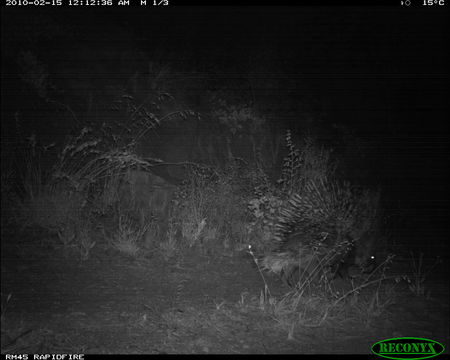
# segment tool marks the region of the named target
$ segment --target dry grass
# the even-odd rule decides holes
[[[112,247],[119,251],[127,256],[135,258],[139,256],[142,250],[141,245],[143,242],[144,237],[149,228],[149,224],[142,226],[138,224],[130,217],[124,214],[119,216],[119,221],[118,228],[111,241]]]

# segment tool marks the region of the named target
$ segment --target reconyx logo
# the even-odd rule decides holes
[[[422,338],[404,337],[402,338],[393,338],[380,341],[376,343],[372,346],[372,352],[377,355],[385,358],[394,359],[427,359],[441,354],[445,349],[443,345],[435,341]]]

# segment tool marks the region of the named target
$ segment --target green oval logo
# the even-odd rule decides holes
[[[445,348],[442,344],[433,340],[423,338],[407,337],[400,338],[391,338],[380,341],[372,345],[371,349],[373,353],[379,356],[391,359],[427,359],[439,355],[444,352]]]

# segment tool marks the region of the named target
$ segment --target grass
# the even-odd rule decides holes
[[[143,226],[141,226],[135,222],[132,218],[124,214],[119,216],[119,221],[118,228],[112,239],[111,243],[112,247],[127,256],[134,258],[138,257],[141,253],[141,248],[140,244],[142,244],[144,237],[148,230],[150,226],[149,222]]]
[[[419,296],[425,296],[429,297],[425,286],[425,282],[431,273],[442,261],[439,256],[435,260],[428,268],[425,268],[423,259],[424,255],[421,251],[417,257],[412,251],[411,254],[410,260],[411,268],[411,277],[408,276],[404,277],[408,284],[409,289],[414,295]]]
[[[224,254],[227,249],[235,249],[250,232],[251,224],[246,223],[245,208],[248,204],[256,220],[253,228],[271,229],[276,226],[271,221],[275,219],[283,197],[274,191],[273,197],[268,193],[252,201],[248,183],[242,186],[243,178],[239,172],[221,173],[213,169],[216,179],[210,174],[199,173],[200,166],[192,169],[185,196],[174,213],[176,218],[166,234],[158,234],[152,219],[144,223],[135,220],[117,194],[120,182],[118,174],[143,164],[143,160],[130,152],[108,149],[96,153],[98,142],[94,139],[89,141],[82,137],[87,133],[83,132],[65,146],[60,155],[58,166],[50,178],[57,181],[47,182],[43,179],[39,164],[33,164],[33,159],[28,159],[27,167],[29,175],[23,177],[27,193],[17,210],[24,226],[38,226],[55,233],[64,248],[77,248],[81,261],[86,261],[97,243],[91,235],[91,218],[94,213],[93,199],[98,202],[99,214],[108,216],[116,223],[112,225],[112,236],[107,239],[109,245],[127,257],[139,258],[145,249],[151,252],[158,251],[166,261],[178,256],[181,250],[193,248],[203,254]],[[386,279],[382,264],[371,276],[346,281],[346,287],[337,289],[331,279],[326,279],[318,286],[323,273],[321,261],[310,261],[317,266],[300,273],[300,277],[293,288],[280,297],[273,296],[253,249],[249,247],[249,251],[265,285],[259,297],[250,301],[266,314],[270,314],[277,326],[287,332],[289,339],[294,339],[297,327],[321,327],[329,320],[356,319],[369,326],[374,318],[383,314],[394,299],[395,293],[383,284]],[[312,151],[311,143],[304,152],[297,152],[291,142],[292,157],[287,164],[295,162],[302,164],[301,157],[317,167],[320,174],[329,174],[331,170],[328,153]],[[412,257],[413,275],[409,285],[411,291],[419,296],[425,293],[424,282],[434,266],[425,271],[423,265],[423,253],[416,259]],[[312,194],[329,196],[328,205],[341,204],[341,198],[347,196],[351,208],[353,198],[350,189],[333,187],[329,189],[324,185],[320,188],[306,188]],[[302,188],[314,171],[299,174],[292,172],[285,173],[286,179],[283,185],[293,191],[298,187]],[[255,239],[256,245],[265,245],[274,238],[268,229],[259,239]],[[242,309],[248,305],[248,298],[242,297],[238,304]],[[217,311],[224,310],[224,303],[215,306]],[[374,214],[370,213],[363,216],[370,222]],[[361,208],[366,203],[373,204],[363,196]],[[321,200],[314,205],[321,210]],[[278,272],[285,270],[280,262]],[[298,214],[291,219],[298,221]]]
[[[313,273],[322,270],[317,267],[305,277],[300,277],[299,283],[279,298],[272,296],[263,272],[259,266],[258,261],[250,246],[249,251],[264,282],[264,291],[261,291],[260,302],[260,308],[272,315],[278,326],[286,331],[290,340],[295,338],[295,331],[297,327],[321,327],[329,320],[348,320],[352,318],[369,326],[374,319],[385,313],[387,307],[395,302],[396,295],[393,287],[386,282],[389,278],[384,275],[394,256],[391,255],[370,274],[364,277],[345,279],[346,286],[351,287],[346,291],[344,287],[338,291],[333,281],[326,281],[324,286],[320,286],[312,280],[320,278],[319,274]]]

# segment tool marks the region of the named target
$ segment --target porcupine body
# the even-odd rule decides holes
[[[329,280],[337,276],[346,277],[359,271],[360,267],[367,262],[367,258],[371,257],[367,248],[369,243],[360,239],[366,230],[367,224],[358,220],[359,213],[361,209],[361,196],[348,184],[343,184],[322,180],[320,181],[311,181],[305,186],[305,190],[301,195],[295,194],[287,202],[280,212],[274,240],[275,250],[263,258],[262,262],[263,268],[280,275],[283,281],[292,287],[303,281],[310,283],[324,279]]]

